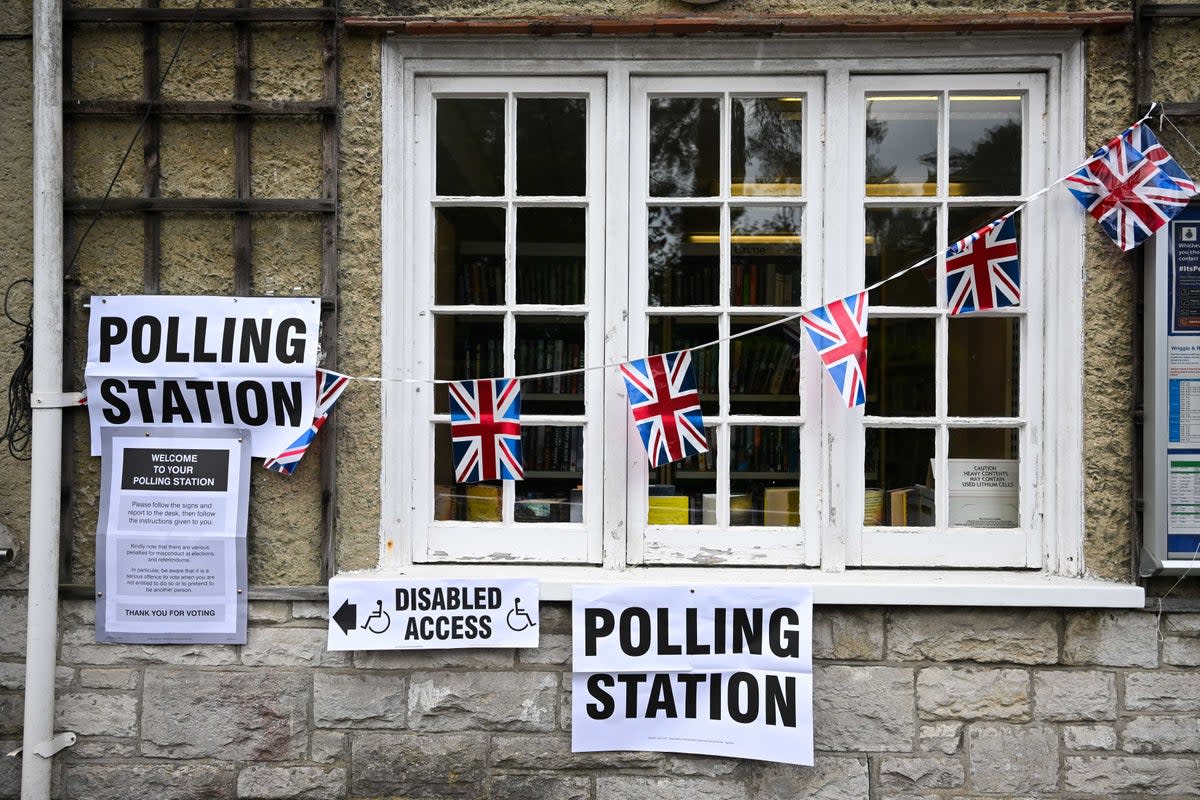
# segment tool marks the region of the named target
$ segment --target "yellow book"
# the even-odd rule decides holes
[[[467,520],[472,521],[479,521],[496,522],[501,520],[501,487],[487,484],[475,484],[467,487],[466,492]]]
[[[651,525],[689,525],[689,496],[649,496],[648,501],[648,514],[647,523]]]
[[[884,523],[884,507],[885,494],[883,489],[875,488],[866,488],[864,494],[864,513],[863,524],[867,526],[878,526]]]
[[[768,526],[784,526],[793,527],[799,525],[799,488],[770,487],[764,489],[764,524]]]

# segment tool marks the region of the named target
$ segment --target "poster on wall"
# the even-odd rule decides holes
[[[1200,552],[1200,220],[1193,209],[1189,209],[1169,226],[1169,258],[1167,358],[1167,393],[1166,514],[1168,557],[1195,560]]]
[[[320,302],[314,298],[158,296],[93,296],[91,302],[85,375],[93,456],[101,454],[101,429],[151,425],[196,430],[236,427],[251,430],[252,457],[277,457],[311,426],[317,408],[313,384],[317,361]]]
[[[576,586],[573,599],[572,752],[631,750],[704,754],[806,765],[813,765],[812,700],[812,595],[809,587],[700,586]]]
[[[99,642],[244,644],[246,640],[247,528],[250,447],[247,432],[232,429],[185,431],[156,428],[109,428],[102,431],[102,480],[96,551],[97,597],[96,638]]]

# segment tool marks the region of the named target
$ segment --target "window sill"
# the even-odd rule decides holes
[[[813,587],[815,604],[824,605],[950,606],[1100,608],[1144,608],[1145,596],[1142,586],[1081,578],[1056,577],[1028,571],[849,570],[841,573],[777,569],[638,568],[618,572],[594,567],[565,567],[514,565],[430,565],[340,574],[338,578],[393,580],[436,580],[518,578],[534,578],[540,581],[542,601],[569,601],[575,584],[704,584],[805,585]]]

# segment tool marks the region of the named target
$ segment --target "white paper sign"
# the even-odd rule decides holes
[[[812,704],[812,594],[808,587],[682,586],[644,587],[576,586],[573,596],[573,675],[572,748],[573,752],[627,750],[695,753],[809,765],[813,763]]]
[[[537,648],[539,641],[539,589],[536,580],[501,580],[408,581],[376,576],[345,575],[332,578],[329,587],[328,650],[444,649],[451,648]]]
[[[103,434],[102,492],[97,541],[97,597],[96,632],[98,641],[145,643],[245,643],[246,617],[246,526],[249,485],[249,455],[245,432],[198,431],[183,435],[161,429],[107,429]]]
[[[195,429],[236,427],[251,430],[253,457],[275,457],[290,445],[312,424],[316,405],[315,379],[319,328],[319,300],[312,298],[269,298],[172,296],[92,296],[85,375],[93,455],[100,455],[100,428],[126,426],[160,426]]]

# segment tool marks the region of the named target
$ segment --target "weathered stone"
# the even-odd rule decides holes
[[[232,766],[181,763],[163,764],[104,764],[83,762],[66,764],[63,782],[63,797],[93,800],[129,800],[133,798],[153,798],[157,800],[231,800],[236,797],[236,779]]]
[[[827,751],[909,751],[912,747],[915,724],[913,702],[913,673],[911,669],[877,666],[849,666],[833,665],[818,667],[814,670],[814,726],[816,748]]]
[[[813,624],[813,657],[818,658],[845,660],[880,660],[883,656],[884,626],[883,612],[875,609],[842,608],[820,608],[814,611]]]
[[[582,776],[541,775],[497,775],[489,781],[487,795],[492,800],[590,800],[591,788],[591,778]]]
[[[955,758],[939,757],[900,758],[888,757],[881,759],[879,775],[880,785],[892,789],[913,789],[954,788],[962,786],[965,780],[965,770],[961,761]]]
[[[1090,664],[1133,667],[1156,667],[1158,663],[1157,625],[1153,615],[1135,611],[1079,611],[1068,615],[1064,640],[1063,661],[1068,664]]]
[[[375,797],[396,795],[421,798],[478,797],[485,773],[487,748],[487,735],[477,733],[463,734],[353,734],[351,745],[353,769],[350,792],[355,796]]]
[[[626,769],[658,767],[664,761],[660,753],[629,751],[594,752],[571,753],[570,736],[494,735],[492,739],[491,760],[492,766],[504,769],[532,769],[545,768],[549,763],[560,769]]]
[[[1030,718],[1031,704],[1028,673],[1023,670],[1007,669],[933,667],[919,671],[917,678],[917,707],[921,716],[929,718],[992,719],[1024,720]]]
[[[20,781],[21,758],[15,757],[11,758],[0,756],[0,797],[9,798],[18,798],[21,792]],[[18,738],[13,739],[0,739],[0,753],[8,753],[22,746],[22,741]]]
[[[241,649],[241,663],[247,666],[280,666],[287,667],[342,666],[348,663],[347,653],[342,651],[330,651],[326,649],[327,631],[323,628],[287,627],[249,628],[246,645]]]
[[[478,670],[500,670],[513,669],[515,652],[511,649],[481,649],[416,650],[404,651],[358,651],[353,654],[354,665],[361,669],[428,670],[454,668]]]
[[[931,609],[915,608],[892,611],[888,621],[888,659],[913,661],[924,660],[945,661],[1008,662],[1022,664],[1052,664],[1058,661],[1057,615],[1048,611],[1025,609]]]
[[[203,672],[150,669],[144,677],[142,723],[143,751],[146,756],[174,758],[216,758],[252,761],[296,760],[302,758],[305,750],[310,688],[308,677],[300,673],[276,670]]]
[[[158,645],[104,644],[95,642],[95,632],[90,629],[70,629],[62,634],[60,645],[62,662],[74,665],[89,665],[104,666],[138,664],[154,664],[200,666],[222,666],[235,664],[238,658],[236,647],[207,644]]]
[[[329,616],[328,604],[323,602],[299,601],[293,601],[291,605],[291,616],[295,619],[314,619],[327,620]]]
[[[73,600],[66,600],[61,602],[59,609],[60,619],[64,630],[73,627],[94,628],[96,603],[91,601]]]
[[[81,669],[79,673],[79,685],[84,688],[103,689],[119,689],[132,690],[139,687],[141,675],[140,671],[129,669]]]
[[[0,656],[23,656],[25,651],[27,611],[25,600],[23,596],[13,595],[0,595]]]
[[[750,800],[794,800],[798,798],[809,798],[813,800],[860,800],[869,797],[869,768],[866,758],[842,758],[818,755],[812,767],[778,764],[760,764],[756,762],[750,765],[751,775],[747,782]]]
[[[1108,797],[1119,794],[1174,795],[1195,797],[1200,794],[1200,774],[1194,759],[1174,758],[1151,758],[1128,756],[1085,756],[1064,758],[1064,787],[1066,791]]]
[[[6,735],[19,734],[23,731],[23,694],[19,692],[0,692],[0,734]]]
[[[555,634],[565,634],[570,635],[572,631],[572,611],[570,603],[556,602],[544,602],[540,604],[539,625],[542,629],[542,635]]]
[[[310,760],[317,763],[330,763],[343,760],[346,755],[346,747],[348,739],[347,733],[340,731],[314,730],[311,735],[310,750]]]
[[[573,686],[570,676],[564,674],[559,700],[559,704],[560,730],[570,733],[573,719]]]
[[[1036,718],[1060,721],[1089,720],[1107,720],[1116,718],[1116,683],[1114,674],[1105,672],[1063,671],[1039,671],[1034,673],[1034,701]]]
[[[1159,717],[1153,716],[1139,717],[1129,720],[1121,730],[1122,749],[1131,753],[1147,754],[1152,753],[1200,753],[1200,719],[1189,715],[1185,717]]]
[[[137,734],[137,699],[130,695],[72,692],[59,695],[55,703],[56,729],[70,730],[82,736],[100,736],[129,737]]]
[[[1162,644],[1162,659],[1164,664],[1174,666],[1200,666],[1200,638],[1194,637],[1185,637],[1171,636],[1165,638]]]
[[[958,722],[935,722],[935,723],[920,725],[917,732],[918,742],[918,749],[923,752],[940,752],[947,755],[951,755],[956,753],[960,750],[963,724]]]
[[[728,777],[737,773],[744,762],[738,759],[695,755],[670,755],[666,759],[662,770],[667,774],[680,776],[703,777]]]
[[[1200,636],[1200,614],[1192,613],[1171,613],[1166,615],[1164,628],[1166,633],[1195,637]]]
[[[1106,725],[1064,725],[1063,730],[1063,747],[1068,750],[1114,750],[1117,746],[1117,733],[1113,727]]]
[[[1058,787],[1058,737],[1054,727],[1038,723],[1025,725],[977,723],[968,729],[968,748],[972,785],[974,790],[1008,795],[1049,791]]]
[[[269,622],[282,623],[288,621],[290,612],[289,603],[282,601],[268,601],[259,600],[248,603],[247,615],[249,623]],[[241,779],[239,775],[239,787]]]
[[[254,764],[241,769],[237,779],[237,795],[239,799],[268,800],[321,800],[344,796],[346,788],[346,771],[339,768],[326,769],[317,767],[291,766],[284,767]]]
[[[135,740],[116,741],[108,738],[82,738],[70,747],[70,759],[102,759],[111,760],[117,758],[136,758],[139,754]]]
[[[18,690],[23,689],[25,682],[26,665],[22,662],[0,662],[0,690]],[[74,671],[68,667],[55,667],[55,685],[57,689],[64,690],[70,687],[75,675]]]
[[[601,774],[596,777],[595,800],[645,800],[649,798],[677,797],[692,800],[744,800],[749,796],[741,782],[715,779],[628,776]]]
[[[500,673],[466,672],[456,673],[440,672],[415,674],[410,677],[408,713],[409,725],[414,730],[441,731],[468,730],[498,730],[544,732],[554,730],[557,725],[558,688],[558,674],[537,672]]]
[[[1184,671],[1155,672],[1147,673],[1131,673],[1125,676],[1125,707],[1130,710],[1145,711],[1200,711],[1200,671]]]
[[[538,648],[517,649],[518,660],[523,664],[540,665],[569,666],[572,656],[572,636],[564,634],[542,634]]]
[[[314,724],[319,727],[352,727],[365,729],[378,728],[393,729],[405,727],[407,696],[405,676],[386,673],[333,674],[318,671],[313,678],[314,700],[313,704]]]

